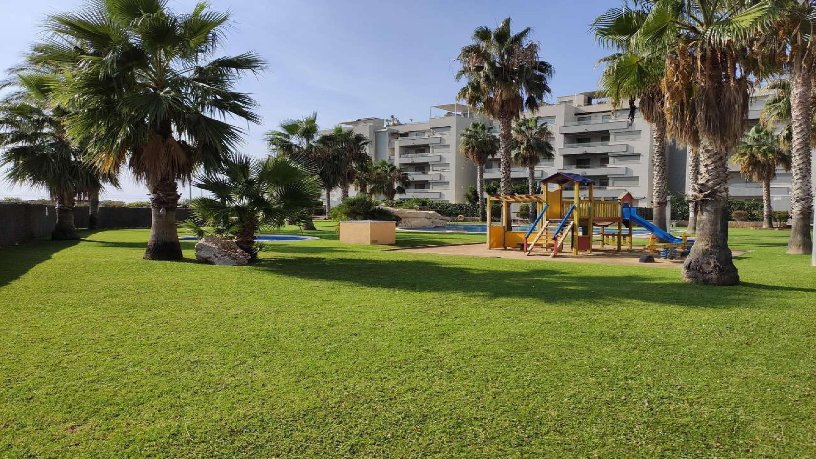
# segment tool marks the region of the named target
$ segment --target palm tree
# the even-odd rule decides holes
[[[216,170],[239,143],[242,130],[223,120],[229,116],[257,123],[259,119],[253,111],[255,104],[251,97],[234,89],[240,74],[261,70],[263,62],[253,53],[210,59],[221,40],[230,15],[208,10],[206,4],[199,4],[188,14],[178,14],[169,10],[165,0],[108,0],[90,3],[78,12],[50,16],[46,21],[47,41],[35,46],[29,58],[30,63],[60,69],[64,80],[55,91],[57,99],[72,112],[66,120],[67,132],[73,143],[83,146],[91,160],[107,171],[117,172],[126,163],[136,177],[146,183],[151,194],[152,224],[145,259],[174,260],[182,258],[175,216],[179,198],[177,182],[189,180],[197,168]]]
[[[325,210],[327,217],[331,212],[331,191],[339,185],[341,180],[341,164],[337,152],[323,136],[318,136],[319,128],[317,121],[317,113],[299,119],[289,120],[282,122],[279,130],[267,131],[266,136],[269,148],[275,154],[291,158],[319,177],[322,187],[325,191]]]
[[[540,123],[538,117],[521,118],[514,123],[513,130],[514,162],[528,169],[528,193],[533,195],[536,191],[535,168],[541,160],[554,158],[554,149],[550,141],[552,135],[547,124]],[[535,219],[535,210],[531,205],[530,212],[530,218]]]
[[[460,141],[460,149],[461,153],[475,164],[477,169],[477,189],[479,216],[483,221],[486,217],[485,213],[484,190],[484,175],[485,165],[489,159],[495,156],[499,150],[499,139],[491,133],[489,129],[485,124],[476,122],[472,124],[463,131]]]
[[[0,164],[8,166],[7,177],[13,183],[23,183],[46,188],[55,204],[57,218],[51,239],[78,239],[74,222],[74,210],[77,196],[94,194],[98,196],[105,183],[118,186],[116,175],[102,172],[99,168],[82,160],[82,151],[71,144],[66,136],[64,122],[69,113],[61,107],[51,105],[51,88],[58,83],[57,76],[44,69],[17,70],[5,86],[16,89],[0,103],[0,146],[3,150],[0,160]]]
[[[775,14],[771,30],[762,37],[757,48],[768,53],[763,56],[762,63],[772,69],[781,69],[789,73],[790,99],[790,128],[792,163],[791,212],[792,228],[788,246],[788,254],[808,254],[812,252],[813,243],[810,230],[813,201],[811,161],[814,110],[813,105],[813,81],[816,76],[816,42],[813,38],[813,32],[816,27],[816,6],[811,0],[774,0]]]
[[[596,19],[591,27],[600,42],[619,51],[601,60],[605,65],[600,81],[600,88],[611,100],[613,106],[618,106],[624,100],[630,101],[630,123],[634,121],[636,100],[645,120],[652,125],[653,213],[654,224],[664,230],[667,228],[667,212],[668,190],[666,146],[666,119],[664,113],[664,95],[660,84],[665,72],[665,56],[635,51],[632,41],[650,11],[651,6],[645,1],[643,10],[613,8]]]
[[[474,30],[471,44],[462,48],[458,57],[461,67],[456,76],[457,81],[466,80],[465,86],[458,92],[458,98],[465,101],[479,111],[499,121],[501,148],[501,194],[512,194],[511,171],[512,155],[512,121],[520,117],[523,110],[535,111],[550,92],[549,80],[553,74],[553,65],[539,58],[539,45],[530,40],[531,28],[526,28],[516,34],[511,33],[511,18],[505,18],[495,30],[482,26]]]
[[[374,176],[375,180],[370,184],[370,190],[372,194],[381,194],[385,196],[386,200],[393,201],[397,194],[401,194],[405,192],[405,188],[410,182],[408,175],[395,165],[383,160],[374,163]]]
[[[79,239],[74,222],[74,211],[77,195],[88,189],[101,186],[98,171],[91,165],[80,160],[80,151],[72,147],[62,134],[62,126],[58,118],[40,106],[28,100],[5,99],[0,106],[0,146],[2,150],[0,157],[0,165],[8,167],[6,178],[12,183],[25,184],[45,188],[54,202],[56,209],[56,223],[51,237],[55,240]]]
[[[365,195],[370,196],[369,185],[375,180],[374,175],[374,160],[368,155],[365,160],[357,165],[355,175],[354,184],[357,188],[359,193]]]
[[[227,159],[221,171],[207,173],[199,177],[196,186],[211,193],[212,197],[195,198],[191,203],[192,211],[201,222],[218,228],[222,232],[233,235],[237,245],[254,259],[256,255],[255,244],[255,234],[262,225],[282,226],[290,219],[299,217],[303,210],[315,206],[319,198],[319,185],[315,177],[295,162],[285,157],[270,157],[262,161],[243,155],[234,155]]]
[[[776,177],[777,168],[782,167],[787,170],[791,165],[790,154],[781,148],[777,136],[771,131],[757,124],[743,138],[737,146],[736,150],[732,156],[732,160],[739,165],[742,175],[748,179],[761,183],[763,188],[763,228],[771,228],[773,224],[772,215],[773,211],[770,194],[771,181]]]
[[[338,168],[339,178],[338,182],[341,192],[341,199],[347,199],[349,195],[349,188],[355,181],[359,170],[364,167],[370,158],[367,151],[370,141],[366,136],[338,126],[330,133],[320,137],[319,144],[329,151],[327,155],[333,159],[329,162]]]
[[[656,0],[639,5],[645,16],[630,45],[636,52],[665,57],[665,72],[661,84],[664,94],[664,108],[668,134],[684,143],[698,148],[700,159],[700,176],[698,182],[693,184],[692,197],[697,203],[697,237],[683,268],[683,277],[690,282],[732,286],[740,281],[728,244],[726,209],[728,190],[728,152],[734,148],[742,136],[749,103],[748,89],[752,68],[743,58],[748,55],[747,40],[754,37],[769,16],[769,3],[723,2],[716,0]],[[627,8],[618,10],[624,14]]]

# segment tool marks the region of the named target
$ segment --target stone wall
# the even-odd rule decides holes
[[[48,205],[21,203],[0,203],[0,246],[6,246],[18,244],[29,240],[49,237],[56,221],[55,207]],[[151,223],[151,208],[109,207],[101,207],[99,213],[98,228],[103,229],[130,228],[149,228]],[[75,223],[78,228],[88,228],[88,207],[76,207],[75,212]],[[189,210],[185,208],[179,208],[176,213],[178,222],[189,218]]]

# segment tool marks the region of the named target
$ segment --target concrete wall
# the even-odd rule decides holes
[[[20,203],[0,203],[0,246],[6,246],[18,244],[29,240],[50,237],[56,220],[55,210],[53,206],[47,205]],[[151,223],[151,212],[149,208],[101,207],[99,213],[98,228],[103,229],[128,228],[149,228]],[[75,223],[78,228],[86,228],[88,224],[88,207],[77,207],[75,211]],[[183,221],[189,217],[189,210],[181,207],[177,212],[177,221]]]

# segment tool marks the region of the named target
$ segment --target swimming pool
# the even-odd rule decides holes
[[[310,236],[292,235],[284,235],[266,234],[256,235],[256,242],[288,242],[293,241],[316,240],[320,238]],[[198,240],[197,236],[187,236],[185,237],[181,237],[180,240]]]

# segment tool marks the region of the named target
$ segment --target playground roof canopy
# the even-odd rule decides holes
[[[594,183],[592,179],[576,174],[562,172],[558,172],[546,178],[541,181],[542,184],[554,183],[560,185],[568,183],[576,183],[584,185],[590,185]]]

